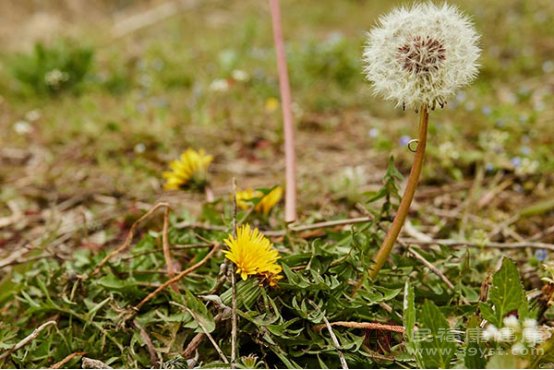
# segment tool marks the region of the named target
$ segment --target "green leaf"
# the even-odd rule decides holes
[[[492,307],[488,304],[483,302],[479,304],[479,309],[481,313],[481,316],[490,323],[496,326],[500,326],[500,323],[496,316],[495,312]]]
[[[505,258],[500,269],[494,274],[493,279],[492,286],[489,293],[489,301],[494,305],[497,322],[495,323],[498,325],[508,313],[517,310],[520,317],[527,316],[528,309],[528,305],[518,271],[514,263],[509,259]]]
[[[310,286],[310,282],[306,280],[303,276],[292,271],[287,265],[283,263],[282,265],[283,271],[289,283],[297,288],[306,288]]]
[[[262,290],[257,279],[255,278],[250,278],[246,280],[241,280],[236,283],[237,307],[241,308],[245,307],[250,308],[260,295]],[[227,306],[232,306],[232,288],[229,288],[228,290],[221,294],[221,299],[223,303]]]
[[[186,290],[185,294],[186,302],[187,306],[194,315],[192,316],[195,320],[186,324],[185,327],[196,329],[196,332],[203,332],[205,329],[209,334],[215,329],[215,322],[212,315],[208,310],[205,305],[188,290]]]
[[[456,347],[454,339],[451,334],[447,320],[442,313],[433,302],[426,300],[421,313],[421,322],[422,326],[418,332],[423,337],[419,338],[420,354],[423,367],[428,368],[448,368],[453,357],[456,351]]]
[[[464,363],[467,369],[481,369],[485,368],[486,364],[486,360],[484,356],[485,352],[485,348],[481,344],[480,338],[476,338],[473,336],[467,334],[471,330],[479,335],[481,334],[480,327],[480,318],[476,315],[472,315],[468,321],[467,326],[468,330],[466,334],[466,347],[464,359]]]

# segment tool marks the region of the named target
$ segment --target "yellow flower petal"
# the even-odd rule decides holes
[[[213,156],[206,154],[204,150],[196,151],[192,149],[188,149],[180,155],[179,160],[174,160],[169,163],[169,167],[172,171],[167,171],[162,174],[163,178],[166,179],[166,183],[164,187],[167,190],[176,190],[184,187],[193,181],[204,182],[207,175],[207,171],[209,166],[213,160]]]
[[[276,275],[283,270],[277,262],[279,258],[279,254],[270,241],[257,229],[253,229],[248,225],[243,225],[237,229],[237,236],[230,235],[224,242],[230,249],[225,252],[225,256],[236,265],[238,272],[243,280],[246,280],[248,276],[253,275],[265,275],[263,276]]]
[[[251,189],[247,189],[242,191],[237,191],[236,196],[237,206],[242,209],[245,210],[249,209],[251,205],[251,201],[256,198],[261,198],[254,208],[255,211],[266,215],[279,203],[282,198],[283,194],[283,187],[277,186],[265,195],[260,191]]]

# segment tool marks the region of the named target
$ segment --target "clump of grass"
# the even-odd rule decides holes
[[[42,43],[37,43],[31,53],[16,55],[11,63],[12,67],[11,69],[13,76],[19,83],[23,91],[38,95],[49,95],[51,96],[70,91],[74,92],[78,91],[91,71],[93,64],[94,53],[93,49],[77,45],[75,42],[67,41],[61,41],[49,46]]]

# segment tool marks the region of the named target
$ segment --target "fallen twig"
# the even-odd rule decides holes
[[[121,253],[129,247],[134,237],[136,230],[141,223],[145,220],[149,218],[156,210],[163,207],[168,208],[170,204],[162,202],[155,205],[136,221],[132,225],[130,229],[126,239],[119,247],[108,254],[97,266],[90,276],[96,275],[109,260],[115,256]]]
[[[409,247],[408,250],[413,256],[430,270],[434,273],[447,285],[450,290],[454,290],[455,288],[452,282],[436,267],[428,261],[422,256],[418,253],[412,248]]]
[[[220,243],[215,243],[211,251],[200,261],[194,265],[183,271],[178,274],[164,283],[159,287],[155,290],[149,294],[138,304],[134,308],[135,312],[139,312],[142,307],[145,304],[164,290],[169,286],[177,282],[202,266],[218,251],[220,247]]]
[[[139,329],[140,335],[146,346],[148,351],[152,368],[159,368],[160,362],[157,353],[150,337],[144,328],[141,326],[139,324],[135,319],[133,323],[135,327]]]
[[[113,369],[110,366],[99,360],[91,359],[92,358],[83,357],[82,360],[82,368],[85,369]]]
[[[192,339],[186,347],[182,354],[185,359],[190,359],[197,350],[197,349],[202,342],[205,337],[206,337],[205,333],[197,333]],[[228,316],[221,312],[214,317],[214,321],[216,324],[223,320],[228,319]]]
[[[32,333],[20,341],[11,348],[6,351],[0,355],[0,361],[1,359],[0,365],[2,364],[4,359],[11,355],[14,352],[22,348],[31,342],[39,336],[39,334],[49,326],[56,325],[56,321],[52,320],[47,322],[46,322],[41,325],[35,329]]]
[[[412,248],[408,246],[408,251],[419,261],[428,268],[444,282],[448,287],[451,291],[455,291],[455,287],[451,281],[447,277],[444,273]],[[470,303],[466,298],[460,295],[460,299],[464,304],[469,305]]]
[[[51,254],[44,254],[23,259],[20,259],[20,257],[31,251],[27,250],[21,250],[22,253],[18,252],[14,253],[15,254],[6,258],[7,259],[0,260],[0,269],[8,266],[15,265],[23,264],[41,259],[45,259],[53,257]]]
[[[298,232],[310,230],[340,226],[350,225],[354,224],[371,222],[373,218],[366,216],[364,217],[352,218],[348,219],[334,220],[305,225],[292,226],[289,228],[291,231]]]
[[[291,225],[288,229],[278,230],[262,230],[263,234],[270,237],[274,237],[285,236],[289,232],[298,232],[342,226],[365,223],[372,221],[371,217],[366,216],[355,218],[345,219],[326,221],[312,224],[302,225]],[[186,221],[174,225],[174,227],[181,229],[184,228],[193,228],[211,231],[229,231],[229,228],[225,226],[191,222]]]
[[[178,223],[173,226],[178,229],[185,229],[189,228],[194,229],[201,229],[211,231],[228,231],[229,229],[228,227],[220,225],[215,225],[203,223],[199,223],[193,222],[186,221]]]
[[[229,362],[225,355],[212,336],[204,326],[201,321],[196,316],[193,311],[188,308],[185,308],[191,315],[198,324],[206,336],[210,341],[216,350],[222,360],[225,364],[229,364]]]
[[[264,235],[271,237],[277,237],[286,235],[288,231],[295,232],[301,232],[305,231],[336,227],[339,226],[353,225],[355,224],[371,222],[372,218],[367,216],[355,218],[345,219],[326,221],[312,224],[300,225],[292,225],[286,230],[271,230],[263,231]]]
[[[185,349],[182,354],[185,359],[190,359],[196,351],[199,346],[205,338],[205,334],[203,333],[197,333],[189,343]]]
[[[407,238],[401,238],[402,241],[409,244],[428,245],[432,245],[434,244],[446,246],[463,246],[473,248],[487,248],[510,249],[532,248],[533,249],[545,249],[554,251],[554,244],[543,243],[539,242],[522,242],[506,243],[485,241],[481,242],[476,242],[460,240],[442,239],[422,240]]]
[[[127,17],[127,18],[121,20],[115,24],[112,30],[113,35],[116,39],[130,34],[163,21],[179,13],[179,12],[191,9],[197,6],[200,2],[196,0],[181,0],[179,1],[175,1],[165,2],[147,10]]]
[[[375,330],[379,330],[390,331],[400,333],[404,333],[404,328],[403,326],[383,324],[377,323],[355,322],[343,321],[331,322],[329,326],[338,326],[356,329]],[[320,324],[313,327],[314,331],[320,331],[327,326],[324,324]]]
[[[334,345],[337,352],[343,369],[348,369],[348,365],[342,352],[340,348],[341,348],[337,338],[332,329],[332,327],[328,320],[324,315],[323,318],[325,325],[327,329],[328,330]]]
[[[52,369],[59,369],[74,358],[80,356],[82,356],[86,354],[86,352],[75,352],[70,354],[60,361],[54,364],[49,368]]]

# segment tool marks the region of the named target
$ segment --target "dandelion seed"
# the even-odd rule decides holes
[[[251,275],[262,275],[262,277],[273,277],[274,283],[279,279],[278,276],[282,270],[281,266],[276,262],[279,258],[279,254],[270,241],[257,229],[251,229],[250,225],[242,225],[237,229],[236,236],[231,235],[223,242],[229,247],[228,251],[224,252],[226,257],[236,265],[237,271],[244,281]]]
[[[173,190],[184,189],[190,186],[202,188],[206,185],[207,171],[209,166],[213,160],[213,156],[206,154],[204,150],[196,151],[192,149],[188,149],[181,154],[180,159],[170,162],[169,166],[171,170],[163,173],[163,177],[166,179],[165,190]]]
[[[433,109],[437,106],[444,107],[447,98],[455,93],[457,89],[469,83],[476,77],[478,71],[477,60],[481,51],[477,45],[478,36],[468,18],[461,14],[458,9],[447,4],[440,6],[428,3],[414,5],[408,8],[399,8],[379,19],[379,25],[370,32],[364,54],[366,65],[365,71],[367,79],[373,83],[374,91],[386,99],[397,101],[397,106],[414,109],[419,109],[423,104]]]
[[[237,191],[236,196],[237,206],[245,211],[251,207],[251,201],[252,201],[258,198],[260,199],[254,208],[255,211],[267,215],[282,198],[283,194],[283,187],[277,186],[268,193],[264,195],[264,193],[260,191],[256,191],[252,189],[248,189],[241,191]]]

